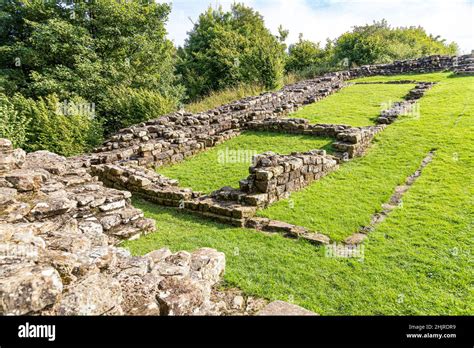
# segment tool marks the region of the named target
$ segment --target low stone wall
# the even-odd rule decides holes
[[[246,130],[248,122],[269,117],[281,117],[288,114],[301,106],[321,99],[341,89],[344,85],[341,74],[336,73],[330,76],[301,82],[284,88],[280,91],[264,93],[259,96],[246,98],[203,113],[194,114],[185,112],[176,112],[120,131],[114,135],[92,154],[90,158],[90,164],[112,163],[121,160],[130,160],[141,166],[160,166],[166,164],[178,162],[188,157],[240,134],[240,130]]]
[[[202,113],[195,114],[184,112],[177,112],[121,130],[110,138],[85,161],[85,165],[109,163],[127,160],[141,166],[159,166],[178,162],[188,157],[240,134],[240,131],[248,129],[249,122],[272,118],[280,118],[296,110],[303,105],[309,104],[326,97],[344,87],[347,80],[359,77],[379,75],[391,75],[405,73],[422,73],[447,70],[468,71],[473,68],[471,55],[457,57],[434,56],[396,62],[389,64],[364,66],[346,71],[329,73],[321,77],[287,86],[277,92],[264,93],[258,96],[246,98]]]
[[[154,220],[144,218],[141,211],[131,206],[129,192],[104,187],[102,183],[81,168],[82,163],[44,151],[26,154],[21,148],[13,150],[11,142],[0,138],[0,315],[170,315],[219,314],[226,311],[225,304],[214,302],[215,292],[212,288],[220,279],[225,267],[225,255],[214,250],[205,248],[192,253],[184,252],[171,253],[168,249],[154,251],[142,257],[134,257],[126,250],[115,246],[123,239],[133,239],[156,229]]]
[[[406,115],[410,115],[415,116],[419,112],[415,109],[416,105],[416,101],[422,98],[426,92],[433,87],[437,83],[431,82],[418,82],[414,89],[410,90],[410,91],[403,101],[395,102],[387,109],[382,111],[380,115],[377,120],[377,123],[382,124],[390,124],[394,122],[399,116]]]
[[[254,217],[246,220],[245,227],[255,229],[260,231],[281,233],[285,236],[291,238],[297,238],[306,240],[312,244],[321,245],[329,244],[330,238],[325,235],[318,233],[311,232],[304,227],[291,224],[281,221],[273,220],[266,218]]]
[[[252,194],[259,194],[266,195],[264,199],[267,205],[282,199],[288,198],[291,192],[295,192],[308,185],[338,168],[337,160],[333,156],[327,155],[324,150],[315,150],[303,153],[294,153],[290,155],[280,155],[270,152],[259,155],[254,159],[254,164],[250,169],[250,176],[245,180],[240,181],[240,190]]]
[[[229,187],[222,188],[208,195],[185,202],[184,207],[187,211],[240,227],[247,227],[247,221],[255,216],[257,211],[281,199],[288,198],[290,193],[301,189],[338,168],[337,159],[332,156],[326,155],[324,151],[316,150],[304,153],[295,153],[291,155],[279,155],[272,153],[258,154],[254,160],[254,166],[250,167],[250,174],[248,178],[240,182],[240,190]]]
[[[129,164],[125,165],[113,164],[107,164],[105,165],[95,165],[91,167],[91,173],[99,177],[101,181],[108,185],[108,186],[132,191],[133,193],[146,199],[162,205],[174,207],[179,207],[183,205],[185,201],[198,197],[200,194],[192,191],[191,189],[177,187],[179,181],[166,178],[153,170],[140,167]]]
[[[257,121],[249,123],[249,128],[253,130],[279,132],[285,133],[306,135],[330,137],[337,140],[331,145],[335,152],[335,156],[343,160],[347,160],[357,156],[362,156],[367,149],[375,135],[382,131],[386,127],[381,125],[377,126],[357,127],[353,127],[346,125],[318,124],[310,124],[307,119],[270,119],[272,118],[261,121]]]

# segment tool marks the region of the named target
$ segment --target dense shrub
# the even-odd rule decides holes
[[[83,100],[77,97],[69,101],[65,104],[55,95],[51,95],[34,100],[30,98],[26,98],[19,94],[17,94],[11,99],[16,111],[22,119],[28,119],[28,134],[27,141],[23,147],[28,151],[47,150],[67,156],[79,154],[87,151],[100,143],[102,132],[100,124],[89,112],[83,112],[80,105],[90,105]],[[67,104],[67,108],[63,107]]]
[[[102,113],[107,116],[104,120],[106,128],[110,131],[116,131],[122,128],[148,120],[170,112],[177,108],[176,100],[173,98],[166,98],[157,92],[141,88],[135,89],[124,87],[110,88],[102,104]]]
[[[0,94],[0,138],[6,138],[10,139],[15,147],[22,147],[25,145],[27,138],[27,131],[30,121],[24,113],[20,113],[16,110],[14,105],[5,94]]]
[[[296,72],[301,71],[311,66],[321,65],[324,61],[326,53],[324,49],[319,46],[319,43],[315,43],[308,40],[304,40],[301,34],[298,42],[289,46],[288,57],[286,62],[285,67],[286,72]]]

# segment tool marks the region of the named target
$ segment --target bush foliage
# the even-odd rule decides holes
[[[177,104],[182,97],[183,89],[177,82],[175,71],[176,48],[166,36],[165,24],[171,9],[169,5],[143,1],[124,1],[108,0],[68,3],[40,0],[22,1],[4,1],[0,7],[0,58],[3,92],[11,96],[16,92],[35,99],[41,104],[51,95],[55,95],[60,101],[80,97],[97,106],[98,116],[106,126],[105,130],[108,134],[116,129],[107,127],[119,123],[127,124],[130,117],[129,113],[119,114],[120,110],[128,111],[127,107],[116,110],[113,116],[115,122],[109,122],[106,112],[113,101],[108,100],[111,86],[120,90],[128,89],[134,96],[144,91],[152,91],[168,103]],[[147,115],[141,114],[132,116],[142,120]],[[142,98],[150,98],[147,94]]]
[[[11,140],[14,146],[18,147],[22,147],[26,144],[27,136],[27,130],[28,126],[31,121],[24,113],[20,113],[16,110],[14,105],[5,94],[0,94],[0,138],[7,138]]]
[[[177,103],[175,99],[165,97],[160,93],[152,90],[141,88],[131,88],[121,86],[121,87],[109,89],[102,105],[102,111],[107,117],[105,121],[107,129],[115,131],[147,120],[159,117],[161,115],[169,113],[177,108]]]

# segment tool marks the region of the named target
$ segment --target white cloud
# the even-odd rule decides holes
[[[264,17],[267,26],[276,34],[279,24],[290,30],[289,43],[297,41],[299,33],[303,33],[305,38],[324,44],[327,37],[333,39],[343,33],[350,30],[353,25],[361,25],[385,18],[393,26],[422,26],[431,34],[440,36],[448,41],[455,41],[460,45],[462,52],[467,53],[474,49],[474,2],[470,0],[453,0],[449,1],[435,0],[403,0],[399,1],[381,0],[356,1],[338,0],[239,0],[259,11]],[[195,21],[200,13],[204,11],[209,5],[216,6],[220,3],[226,10],[234,0],[175,0],[173,4],[173,10],[167,27],[171,37],[177,45],[182,45],[192,24],[188,17]]]

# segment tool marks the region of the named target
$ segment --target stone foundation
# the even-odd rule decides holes
[[[343,88],[347,79],[364,76],[396,74],[410,72],[438,71],[450,68],[454,58],[436,56],[421,59],[355,69],[348,71],[328,74],[320,78],[285,87],[281,91],[243,99],[204,113],[195,114],[178,112],[122,130],[112,137],[94,154],[85,159],[81,157],[82,163],[110,187],[129,190],[142,197],[157,204],[174,207],[237,226],[246,226],[246,222],[254,216],[257,210],[281,199],[287,198],[291,192],[299,190],[335,169],[339,163],[364,155],[374,137],[399,116],[413,111],[416,102],[434,83],[418,82],[402,102],[395,103],[381,113],[377,126],[353,127],[346,125],[320,124],[310,124],[308,120],[281,118],[301,106],[321,99]],[[144,167],[155,167],[178,162],[238,135],[244,130],[269,131],[282,133],[329,137],[335,140],[332,144],[333,156],[328,156],[323,152],[314,151],[304,154],[281,155],[267,154],[257,156],[258,165],[250,168],[250,177],[241,181],[239,190],[226,187],[204,196],[188,188],[179,188],[176,181],[164,177]],[[274,167],[264,168],[263,162],[276,161]],[[390,81],[385,83],[415,83],[408,81]]]
[[[422,73],[449,70],[466,72],[473,68],[473,56],[468,55],[459,57],[433,56],[396,62],[389,64],[365,66],[347,71],[329,73],[321,77],[287,86],[277,92],[264,93],[258,96],[246,98],[202,113],[195,114],[184,112],[177,112],[124,129],[114,135],[92,154],[83,160],[85,165],[111,163],[119,161],[130,161],[135,165],[155,167],[179,162],[188,157],[231,138],[239,135],[241,131],[248,129],[251,122],[272,118],[277,119],[285,116],[302,106],[322,99],[346,86],[346,81],[353,78],[380,75],[391,75],[405,73]]]
[[[254,164],[250,169],[250,175],[247,179],[240,182],[240,190],[252,194],[264,195],[265,206],[282,199],[288,198],[291,192],[295,192],[308,185],[338,168],[337,160],[333,156],[327,155],[324,150],[314,150],[303,153],[294,153],[290,155],[280,155],[269,152],[256,156],[254,160]]]
[[[318,124],[310,124],[307,119],[270,119],[249,123],[249,128],[253,130],[279,132],[283,133],[319,136],[335,138],[336,140],[332,145],[336,156],[340,159],[346,160],[363,155],[374,137],[386,127],[382,125],[362,127],[353,127],[346,125]]]
[[[410,90],[409,94],[405,97],[403,101],[393,103],[388,109],[382,111],[380,115],[377,120],[377,123],[382,124],[390,124],[394,122],[399,116],[406,115],[411,115],[416,116],[417,110],[415,110],[416,105],[416,101],[423,97],[426,91],[432,88],[436,84],[433,82],[419,82],[414,89]]]
[[[225,255],[212,249],[201,249],[192,253],[184,252],[172,253],[167,249],[154,251],[142,257],[134,257],[126,250],[116,246],[121,240],[137,238],[141,235],[155,230],[154,220],[144,218],[141,211],[130,206],[130,192],[103,187],[102,183],[90,175],[75,161],[44,151],[27,154],[21,149],[12,149],[11,142],[5,139],[0,140],[0,315],[173,315],[218,314],[226,308],[213,301],[211,294],[214,285],[219,282],[225,267]]]
[[[164,206],[178,207],[182,206],[184,201],[190,200],[199,196],[200,194],[189,189],[177,187],[179,181],[166,178],[153,170],[129,164],[126,165],[113,164],[99,165],[95,165],[91,167],[91,173],[99,177],[101,181],[110,187],[114,187],[120,189],[125,189],[131,191],[135,194],[148,200]]]

